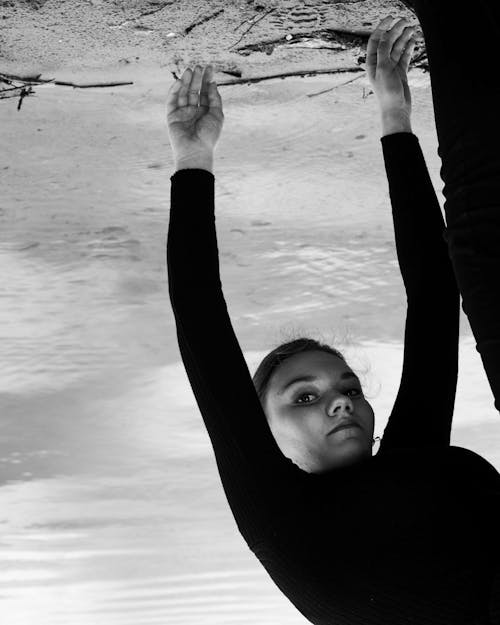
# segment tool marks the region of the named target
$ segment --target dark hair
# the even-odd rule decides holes
[[[262,406],[264,406],[269,381],[273,373],[280,364],[288,358],[296,354],[308,351],[317,350],[324,351],[340,358],[345,362],[347,362],[342,353],[326,344],[308,337],[302,337],[286,342],[280,345],[267,354],[258,366],[252,378],[258,396]]]

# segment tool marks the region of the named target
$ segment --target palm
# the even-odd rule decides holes
[[[385,98],[393,104],[397,103],[402,106],[411,108],[411,95],[408,84],[407,77],[407,64],[400,62],[394,65],[392,71],[386,71],[382,74],[381,81],[381,99]]]
[[[178,106],[168,114],[168,126],[171,140],[178,150],[183,150],[195,152],[197,149],[208,150],[213,150],[221,135],[223,123],[222,114],[217,108],[199,105],[188,105],[182,106]]]

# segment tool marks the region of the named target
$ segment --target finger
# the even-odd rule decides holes
[[[167,115],[171,114],[174,111],[178,108],[178,95],[182,85],[181,79],[177,79],[171,86],[168,93],[167,100]]]
[[[181,85],[178,93],[178,97],[177,106],[182,107],[187,106],[188,102],[188,91],[190,86],[192,75],[192,71],[188,66],[185,70],[181,78]]]
[[[414,27],[407,26],[402,33],[399,38],[395,41],[390,54],[392,60],[396,63],[400,62],[400,60],[407,47],[409,41],[413,35]]]
[[[378,46],[378,42],[382,33],[389,29],[391,22],[392,24],[393,17],[390,15],[380,21],[379,23],[372,33],[369,39],[367,47],[373,47],[373,43],[376,43]]]
[[[400,64],[403,70],[407,72],[412,58],[416,43],[415,39],[411,38],[408,42],[406,47],[400,59]]]
[[[395,43],[408,25],[407,19],[403,18],[395,23],[390,29],[381,34],[378,47],[378,60],[381,61],[387,60],[390,56]]]
[[[188,102],[190,106],[198,106],[200,89],[201,89],[203,68],[197,64],[195,68],[192,76],[191,83],[188,89]]]
[[[209,85],[208,97],[210,112],[216,116],[221,121],[224,117],[222,103],[222,99],[220,94],[218,90],[216,82],[210,82]]]
[[[222,103],[222,99],[217,87],[217,83],[214,79],[213,72],[213,68],[210,64],[206,66],[203,78],[200,96],[200,106],[204,106],[208,107],[211,113],[216,115],[217,118],[222,119],[224,118]]]
[[[375,79],[375,73],[378,57],[378,48],[381,36],[387,30],[388,30],[393,20],[393,16],[389,15],[381,20],[371,35],[368,41],[367,46],[366,65],[368,74],[371,79]]]
[[[207,65],[203,74],[200,96],[200,106],[204,106],[209,107],[209,95],[210,83],[213,79],[213,69],[211,65]]]
[[[389,14],[384,18],[380,21],[375,30],[379,30],[380,32],[388,30],[390,28],[394,18],[392,14]]]

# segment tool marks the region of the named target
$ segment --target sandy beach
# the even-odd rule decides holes
[[[153,65],[168,71],[179,71],[191,63],[213,63],[220,85],[232,78],[252,78],[304,71],[332,71],[341,68],[360,69],[367,38],[381,18],[388,14],[407,17],[411,24],[419,25],[415,15],[398,1],[354,0],[343,2],[276,0],[247,0],[241,3],[227,2],[128,0],[3,0],[1,4],[2,15],[0,38],[2,71],[22,75],[42,73],[42,79],[51,74],[83,80],[93,70],[108,72],[110,77],[118,76],[125,66],[129,77],[141,76],[142,66]],[[419,28],[419,42],[414,56],[418,56],[424,45]]]

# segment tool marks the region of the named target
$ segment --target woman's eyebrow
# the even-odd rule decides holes
[[[286,383],[281,389],[278,393],[278,395],[282,395],[289,387],[298,382],[309,381],[313,381],[319,378],[313,375],[302,375],[297,377],[296,377]],[[352,372],[345,372],[340,375],[339,379],[341,380],[353,378],[360,382],[358,376]]]

